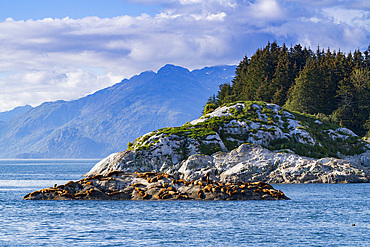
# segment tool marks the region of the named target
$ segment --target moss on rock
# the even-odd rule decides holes
[[[154,131],[136,139],[134,143],[130,143],[129,150],[147,150],[155,148],[161,144],[161,138],[177,136],[179,139],[188,140],[195,140],[198,146],[194,148],[201,153],[209,155],[219,151],[229,151],[237,147],[243,143],[249,143],[261,145],[270,150],[290,150],[300,155],[316,158],[328,157],[339,157],[342,155],[352,155],[362,153],[369,149],[369,145],[351,131],[334,124],[321,122],[314,115],[303,114],[286,110],[276,105],[264,102],[253,101],[237,102],[219,107],[213,111],[207,111],[207,115],[179,127],[167,127]],[[185,152],[182,152],[182,159],[186,158]],[[189,148],[186,145],[182,147],[183,150]]]

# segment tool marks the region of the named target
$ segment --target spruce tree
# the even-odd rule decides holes
[[[240,100],[260,100],[283,105],[288,109],[301,112],[326,116],[332,122],[338,122],[343,126],[348,127],[360,135],[364,133],[365,129],[364,125],[370,128],[370,84],[369,80],[370,60],[370,44],[366,51],[362,53],[358,50],[346,55],[340,51],[332,52],[328,48],[326,52],[318,47],[315,53],[311,50],[298,44],[289,49],[284,45],[280,48],[276,42],[268,43],[266,47],[257,50],[255,54],[249,59],[246,55],[236,69],[236,74],[231,84],[221,84],[217,96],[212,96],[208,103],[216,106]]]
[[[317,105],[316,105],[319,88],[318,88],[320,76],[317,74],[318,68],[318,63],[313,59],[308,62],[301,72],[299,76],[295,81],[295,85],[291,90],[288,101],[286,102],[285,107],[290,110],[313,114],[317,112]]]
[[[288,91],[291,87],[294,81],[293,72],[291,68],[291,62],[289,58],[289,55],[286,48],[285,43],[279,55],[278,60],[271,84],[271,88],[273,88],[273,93],[271,97],[271,102],[280,105],[284,105],[287,99],[287,95]]]
[[[338,95],[340,99],[340,106],[335,112],[338,116],[340,124],[351,129],[361,136],[365,134],[366,130],[364,125],[369,118],[370,110],[370,74],[369,70],[365,69],[355,69],[350,77],[351,78],[345,78],[341,83],[338,91]]]
[[[218,107],[219,106],[223,104],[228,103],[235,101],[234,95],[233,94],[232,87],[227,83],[223,84],[222,83],[219,87],[220,89],[217,95],[215,100]]]

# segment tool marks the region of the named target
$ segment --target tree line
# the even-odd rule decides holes
[[[277,104],[289,110],[315,115],[323,121],[337,124],[349,128],[362,137],[370,127],[370,46],[364,53],[359,50],[346,54],[340,51],[322,50],[319,46],[315,52],[299,44],[289,48],[284,43],[281,47],[274,41],[262,49],[258,49],[251,58],[245,57],[236,68],[236,74],[231,83],[221,84],[216,95],[212,95],[208,100],[204,110],[205,113],[212,110],[221,105],[237,101],[258,100]]]

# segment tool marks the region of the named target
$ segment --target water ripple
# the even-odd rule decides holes
[[[10,180],[0,180],[0,246],[171,246],[336,246],[370,246],[369,232],[370,228],[370,199],[368,195],[370,184],[309,184],[299,185],[279,184],[274,186],[287,194],[293,200],[287,201],[214,201],[210,202],[184,201],[141,202],[137,201],[23,201],[22,197],[33,190],[70,180],[67,175],[63,181],[53,177],[49,179],[38,179],[48,174],[42,172],[45,167],[45,162],[40,166],[27,164],[26,167],[34,167],[35,179],[14,178]],[[78,163],[64,168],[75,171],[69,174],[73,177],[85,172]],[[63,171],[58,162],[57,169],[62,175]]]

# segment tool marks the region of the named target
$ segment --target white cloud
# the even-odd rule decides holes
[[[200,3],[203,1],[201,0],[180,0],[180,2],[179,0],[180,4],[186,5],[189,4],[195,4]]]
[[[221,12],[216,14],[212,13],[208,13],[200,15],[190,15],[198,21],[202,20],[215,21],[224,21],[227,15],[225,12]]]
[[[46,101],[61,99],[71,100],[88,94],[145,70],[157,70],[168,62],[192,69],[219,64],[236,64],[246,55],[251,56],[257,48],[265,46],[268,41],[286,42],[288,45],[298,43],[309,46],[315,49],[317,45],[347,51],[359,48],[367,48],[370,30],[370,8],[368,1],[300,0],[258,0],[254,1],[240,0],[172,0],[168,1],[156,0],[152,1],[136,0],[136,2],[152,4],[159,3],[166,7],[155,16],[144,14],[136,17],[128,16],[119,16],[112,18],[89,17],[78,19],[71,18],[16,21],[10,18],[0,23],[0,85],[2,89],[0,93],[0,111],[7,110],[19,105],[30,104],[36,105]]]
[[[365,17],[366,19],[366,11],[355,9],[347,9],[335,7],[333,8],[324,8],[323,10],[323,14],[327,16],[329,18],[333,18],[333,22],[337,24],[345,23],[350,25],[354,23],[357,20],[364,20]]]
[[[48,70],[36,71],[29,71],[25,72],[21,71],[17,71],[6,78],[0,78],[0,85],[2,89],[0,93],[0,108],[6,109],[10,109],[18,105],[24,105],[25,101],[29,104],[36,105],[48,100],[55,100],[59,99],[72,100],[86,95],[91,93],[91,89],[95,89],[94,91],[110,85],[114,82],[118,82],[116,77],[111,78],[110,75],[106,75],[100,76],[89,73],[87,68],[84,70],[71,67],[67,68],[57,68]],[[40,103],[40,99],[44,99]]]
[[[265,18],[270,19],[281,18],[283,15],[283,11],[281,7],[277,1],[275,0],[257,0],[255,3],[251,4],[252,15],[258,18]]]

